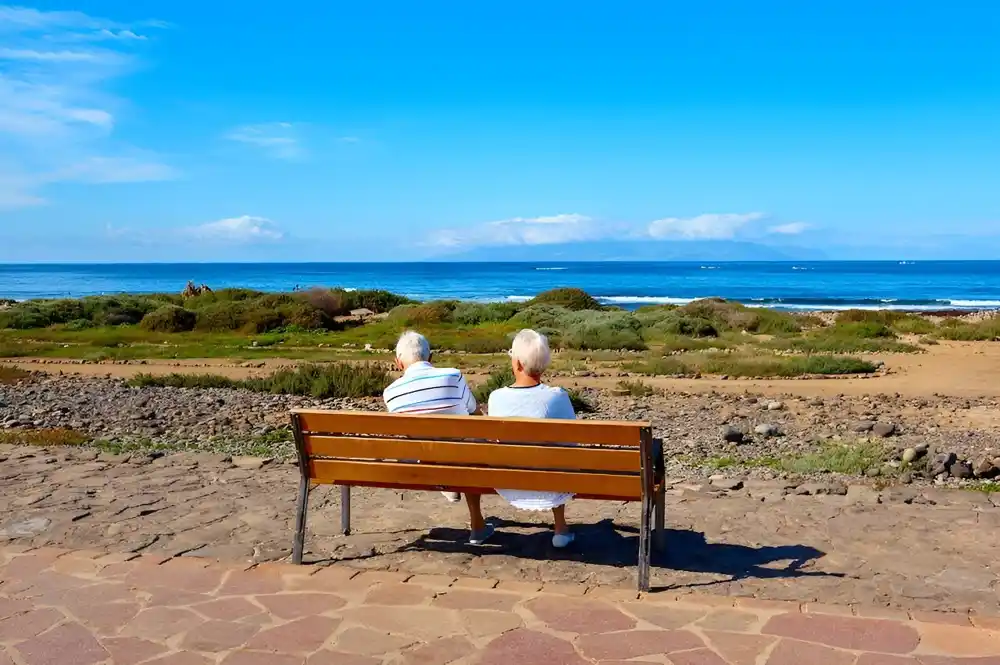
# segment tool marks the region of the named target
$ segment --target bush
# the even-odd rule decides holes
[[[957,341],[1000,341],[1000,317],[994,316],[993,318],[975,322],[969,322],[952,319],[945,321],[938,329],[936,336],[942,339]]]
[[[871,323],[880,324],[886,326],[891,326],[901,319],[905,318],[910,315],[903,312],[891,310],[870,310],[853,309],[840,312],[835,319],[836,323]]]
[[[652,327],[665,320],[673,317],[673,312],[678,309],[678,305],[648,305],[639,308],[632,313],[639,320],[643,327]]]
[[[647,397],[656,393],[656,389],[640,381],[633,381],[623,380],[618,382],[617,387],[618,390],[624,392],[633,397]]]
[[[573,311],[588,310],[599,310],[603,308],[598,301],[581,289],[575,288],[559,288],[539,293],[528,305],[556,305]]]
[[[461,302],[456,305],[450,318],[456,323],[464,325],[477,325],[485,323],[502,323],[509,320],[518,313],[520,306],[515,303],[481,303]]]
[[[118,296],[100,296],[86,297],[81,300],[84,310],[84,317],[75,316],[72,318],[88,318],[97,326],[135,325],[139,323],[146,315],[160,306],[160,301],[148,297],[125,295]]]
[[[218,301],[197,310],[196,330],[208,332],[219,332],[240,330],[248,321],[247,306],[239,301]]]
[[[144,316],[140,323],[141,328],[148,331],[170,333],[188,332],[194,329],[197,322],[197,315],[191,311],[175,305],[165,305]]]
[[[800,321],[792,314],[761,308],[749,308],[739,303],[715,298],[694,301],[678,309],[677,314],[707,321],[719,332],[730,330],[743,331],[756,334],[782,334],[798,332],[802,329]]]
[[[640,322],[628,312],[607,312],[579,311],[565,315],[559,322],[561,332],[558,343],[560,347],[583,350],[594,350],[611,349],[644,350],[646,346],[642,338]]]
[[[853,322],[839,323],[835,324],[830,332],[833,335],[840,337],[864,339],[895,339],[897,336],[886,324],[874,321],[865,321],[861,322]]]
[[[540,332],[544,330],[558,330],[563,319],[571,314],[570,310],[560,306],[552,305],[532,305],[520,311],[509,321],[521,328],[530,328]]]
[[[718,337],[719,331],[711,321],[702,317],[688,316],[676,314],[662,320],[656,324],[655,329],[667,334],[698,338],[703,337]]]
[[[365,290],[349,291],[342,289],[334,289],[334,292],[342,293],[349,310],[365,308],[377,313],[386,313],[401,305],[414,303],[411,299],[385,290]]]
[[[29,377],[30,373],[15,367],[0,365],[0,385],[17,383],[21,380]]]
[[[431,303],[401,305],[393,309],[389,314],[389,319],[405,326],[418,326],[450,322],[455,303],[447,301],[436,301]]]
[[[129,381],[129,385],[136,387],[149,387],[245,389],[250,391],[277,394],[304,395],[322,399],[371,397],[379,396],[390,382],[390,377],[385,367],[375,364],[354,364],[342,362],[328,365],[305,364],[293,369],[280,370],[266,377],[238,380],[218,375],[206,374],[174,374],[159,376],[140,374]]]
[[[65,330],[70,331],[79,331],[93,328],[94,324],[88,319],[78,319],[68,322],[65,326]]]
[[[313,288],[304,293],[301,297],[309,306],[324,313],[329,317],[333,317],[342,316],[348,314],[350,310],[349,304],[346,294],[343,290],[339,290],[319,288]]]

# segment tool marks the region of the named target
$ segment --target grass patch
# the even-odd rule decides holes
[[[862,359],[849,356],[825,355],[791,356],[777,356],[758,354],[709,354],[703,353],[671,356],[625,365],[628,371],[644,374],[658,376],[704,374],[723,375],[738,377],[790,377],[806,375],[845,375],[871,373],[877,371],[875,365]]]
[[[74,430],[57,428],[58,429],[13,429],[0,431],[0,444],[26,445],[37,446],[74,446],[83,445],[91,442],[91,436]]]
[[[293,369],[280,370],[268,376],[238,380],[211,374],[178,374],[160,375],[140,374],[129,380],[129,385],[136,387],[206,388],[241,389],[264,393],[311,396],[317,398],[355,398],[379,396],[390,382],[390,375],[384,366],[371,363],[351,363],[341,362],[327,365],[305,364]]]
[[[1000,341],[1000,315],[993,318],[975,322],[969,322],[950,319],[941,324],[934,335],[941,339],[956,341]]]
[[[880,466],[885,460],[887,450],[882,444],[863,442],[854,444],[838,443],[825,443],[820,450],[784,459],[781,464],[781,468],[787,471],[803,475],[817,473],[837,473],[849,475],[859,475],[873,467]]]
[[[30,372],[15,367],[0,365],[0,385],[7,384],[14,384],[30,376]]]
[[[1000,492],[1000,482],[992,481],[985,481],[971,485],[963,486],[963,489],[990,494]]]
[[[629,395],[633,397],[646,397],[655,394],[658,390],[640,381],[621,380],[616,384],[619,391],[624,391]]]

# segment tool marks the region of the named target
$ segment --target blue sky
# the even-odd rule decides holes
[[[858,1],[578,2],[285,2],[77,0],[0,7],[0,261],[409,260],[477,249],[621,239],[643,244],[730,240],[821,250],[831,258],[1000,258],[1000,4],[993,2]]]

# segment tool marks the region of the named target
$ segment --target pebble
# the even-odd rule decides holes
[[[784,409],[784,403],[777,401],[772,401],[767,404],[767,411],[779,411]]]
[[[754,429],[755,433],[761,436],[768,438],[777,436],[781,433],[778,427],[772,424],[759,424]]]

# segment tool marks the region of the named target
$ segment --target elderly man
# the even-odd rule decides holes
[[[395,353],[396,367],[403,372],[402,376],[385,389],[383,397],[389,413],[470,415],[478,411],[478,404],[461,371],[451,368],[437,368],[430,364],[430,344],[423,335],[409,330],[399,338]],[[442,492],[450,502],[458,502],[462,499],[457,492]],[[476,540],[477,533],[473,533],[472,543]]]

